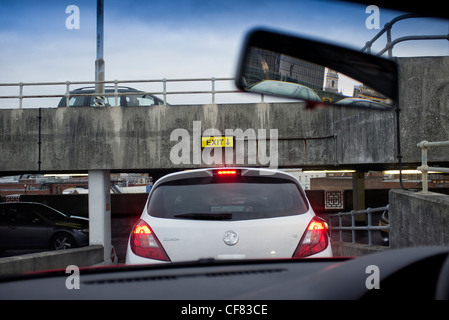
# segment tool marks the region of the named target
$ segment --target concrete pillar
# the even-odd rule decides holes
[[[88,175],[89,199],[89,245],[102,245],[104,248],[104,262],[108,263],[112,262],[111,257],[113,250],[111,239],[111,207],[110,184],[110,174],[109,170],[89,170]]]

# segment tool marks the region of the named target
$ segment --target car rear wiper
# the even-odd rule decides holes
[[[205,220],[231,220],[232,218],[232,213],[181,213],[183,214],[178,214],[173,217],[180,218],[192,219]]]

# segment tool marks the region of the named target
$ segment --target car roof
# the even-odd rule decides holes
[[[94,93],[95,91],[95,87],[81,87],[83,88],[79,88],[69,92],[72,93],[81,93],[79,92],[88,93]],[[122,86],[118,86],[117,89],[118,92],[143,92],[134,88]],[[114,92],[115,90],[115,86],[105,86],[104,88],[106,92]]]
[[[241,172],[241,176],[254,176],[269,177],[280,178],[288,180],[300,185],[298,180],[290,174],[279,170],[263,168],[236,167],[227,167],[217,168],[207,168],[195,169],[177,172],[168,174],[156,181],[152,189],[154,189],[161,184],[173,181],[184,179],[193,178],[212,177],[214,171],[221,170],[237,170]]]
[[[21,201],[13,201],[11,202],[0,202],[0,205],[7,205],[24,204],[34,204],[39,205],[46,206],[45,204],[37,202]]]

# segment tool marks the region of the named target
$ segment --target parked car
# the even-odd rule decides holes
[[[169,174],[158,180],[153,187],[140,219],[131,232],[126,259],[127,264],[186,261],[202,259],[241,259],[274,258],[331,257],[332,251],[330,244],[327,223],[316,216],[298,180],[289,174],[276,170],[253,168],[229,168],[217,169],[199,169]]]
[[[47,248],[57,250],[85,246],[89,244],[88,226],[88,219],[80,217],[70,216],[46,205],[40,203],[28,202],[6,202],[0,204],[0,249],[16,249]]]
[[[354,98],[345,98],[336,102],[335,105],[344,105],[349,106],[353,105],[362,106],[367,108],[371,108],[384,109],[389,108],[389,105],[374,101],[366,100],[368,99]]]
[[[306,86],[297,83],[285,82],[273,80],[263,80],[249,87],[247,90],[253,92],[265,94],[277,95],[290,98],[302,99],[320,102],[322,102],[321,98],[318,96],[314,90]]]
[[[117,104],[116,101],[116,96],[114,95],[115,87],[107,87],[105,89],[105,106],[115,106],[117,105],[122,107],[135,106],[142,106],[146,107],[156,105],[163,105],[164,101],[155,96],[147,94],[134,88],[126,87],[118,87],[117,93],[121,94],[117,96]],[[71,91],[68,103],[69,107],[95,107],[95,87],[84,87]],[[67,101],[66,97],[62,97],[57,107],[67,107]],[[130,94],[121,95],[128,92]]]

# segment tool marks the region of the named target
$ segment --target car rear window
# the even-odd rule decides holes
[[[308,205],[303,192],[296,184],[288,180],[268,177],[238,177],[233,179],[201,178],[179,180],[161,185],[154,189],[149,201],[148,212],[151,216],[163,218],[213,220],[241,220],[270,218],[302,214],[308,211]]]

